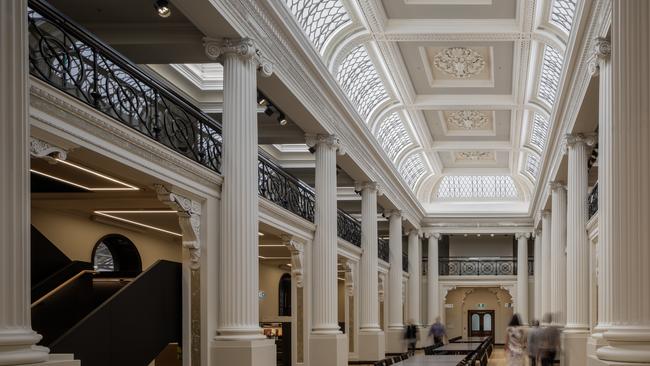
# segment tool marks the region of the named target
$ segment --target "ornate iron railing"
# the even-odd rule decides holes
[[[467,275],[480,276],[497,275],[495,276],[506,275],[516,275],[518,271],[516,257],[441,257],[439,260],[439,275],[450,276],[463,276]],[[534,275],[534,267],[533,258],[528,258],[528,265],[527,271],[529,275]],[[426,269],[427,265],[422,267]]]
[[[315,194],[311,187],[287,173],[273,163],[267,158],[260,153],[258,163],[258,191],[259,195],[288,210],[312,222],[314,222]]]
[[[384,260],[385,262],[389,262],[389,241],[379,238],[378,241],[378,258]]]
[[[337,216],[337,233],[339,237],[347,241],[356,246],[361,247],[361,225],[358,220],[355,219],[351,216],[345,212],[339,209]]]
[[[596,183],[590,193],[588,197],[588,217],[590,218],[594,216],[598,210],[598,183]]]
[[[408,257],[407,253],[402,252],[402,267],[403,271],[408,272]]]
[[[45,2],[30,0],[28,13],[30,73],[40,79],[162,144],[212,170],[220,172],[221,144],[220,127],[218,123],[173,91],[146,74],[124,57],[61,14]]]

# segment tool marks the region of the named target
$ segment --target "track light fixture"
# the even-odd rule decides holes
[[[286,125],[288,121],[285,116],[284,114],[280,114],[278,118],[278,121],[280,124],[282,126]]]
[[[169,17],[171,14],[171,7],[170,9],[168,0],[155,0],[154,5],[155,10],[156,9],[157,13],[160,17],[165,18]]]
[[[267,104],[268,101],[263,97],[262,97],[258,100],[258,104],[263,106]]]
[[[267,106],[265,110],[264,111],[265,114],[270,117],[271,116],[275,113],[274,112],[271,106]]]

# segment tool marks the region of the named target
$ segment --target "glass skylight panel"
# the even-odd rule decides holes
[[[391,160],[394,160],[399,153],[411,143],[411,141],[397,112],[394,112],[383,120],[377,132],[376,138],[384,149]]]
[[[571,30],[576,8],[576,0],[554,0],[553,5],[551,11],[551,16],[550,18],[552,23],[558,26],[568,33],[570,33]]]
[[[474,199],[498,198],[501,199],[514,199],[518,197],[518,192],[512,177],[508,176],[463,176],[444,176],[441,181],[438,187],[437,197],[445,199]]]
[[[325,44],[334,33],[351,21],[347,12],[340,0],[285,0],[290,10],[300,25],[303,30],[319,52],[322,52]]]
[[[527,156],[525,169],[527,173],[528,173],[534,178],[536,178],[539,171],[540,159],[540,158],[537,154],[529,153]]]
[[[538,113],[534,113],[534,118],[533,125],[530,138],[530,144],[535,147],[539,149],[540,151],[544,149],[548,135],[549,125],[548,119],[547,119],[542,115]]]
[[[563,56],[553,48],[545,44],[544,49],[538,95],[540,98],[548,103],[552,106],[554,104],[559,84],[563,61]]]
[[[352,50],[340,65],[336,76],[338,81],[350,100],[364,119],[368,117],[373,108],[389,97],[378,74],[368,55],[365,46],[361,45]]]
[[[420,178],[425,174],[426,170],[424,163],[420,154],[419,153],[415,153],[408,156],[404,161],[399,168],[400,173],[410,188],[413,189]]]

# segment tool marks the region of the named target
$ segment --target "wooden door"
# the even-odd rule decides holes
[[[494,333],[495,318],[495,314],[494,310],[468,310],[468,337],[475,337],[492,336]]]

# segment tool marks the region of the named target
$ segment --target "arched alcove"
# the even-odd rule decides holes
[[[95,245],[92,254],[92,261],[95,271],[100,272],[118,274],[121,276],[135,276],[142,272],[142,264],[140,255],[136,247],[131,240],[124,236],[119,234],[110,234],[101,238]]]
[[[291,275],[288,273],[284,273],[281,277],[279,281],[278,304],[278,316],[291,316]]]

